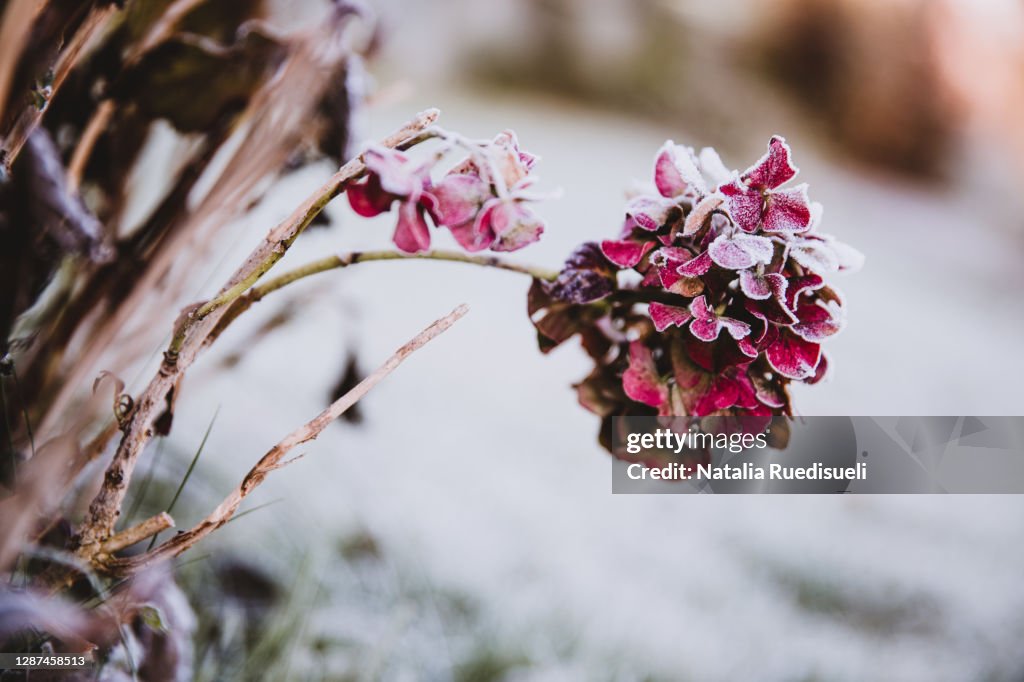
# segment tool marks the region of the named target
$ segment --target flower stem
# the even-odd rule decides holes
[[[541,280],[554,280],[559,275],[558,271],[507,262],[493,256],[467,254],[456,251],[437,250],[423,253],[407,254],[395,251],[363,251],[331,256],[311,262],[294,269],[253,288],[252,295],[258,299],[293,282],[315,274],[364,262],[396,260],[433,260],[463,263],[506,270],[521,273]]]
[[[559,271],[507,262],[495,256],[467,254],[462,252],[441,250],[414,254],[407,254],[395,251],[382,250],[378,251],[359,251],[325,257],[305,264],[251,288],[232,302],[206,340],[206,345],[212,344],[234,320],[265,296],[294,282],[316,274],[364,262],[410,260],[432,260],[462,263],[505,270],[525,274],[534,278],[551,281],[557,278]]]

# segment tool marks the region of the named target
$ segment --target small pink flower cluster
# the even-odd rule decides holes
[[[430,177],[439,160],[436,156],[419,164],[403,152],[381,147],[369,148],[363,157],[368,170],[366,178],[348,188],[347,193],[353,211],[368,218],[390,211],[397,203],[398,220],[393,240],[399,249],[410,254],[430,249],[431,239],[429,222],[448,228],[463,249],[473,252],[489,249],[496,251],[514,251],[538,240],[544,228],[543,223],[526,204],[532,199],[526,191],[536,179],[530,175],[537,158],[520,149],[514,132],[506,131],[487,144],[473,146],[470,156],[453,168],[436,184]]]
[[[578,333],[597,367],[577,388],[581,404],[600,415],[761,416],[792,414],[787,385],[792,381],[817,383],[829,367],[820,343],[842,329],[845,319],[842,297],[824,282],[826,274],[859,268],[864,258],[854,249],[817,230],[821,207],[808,200],[806,185],[785,186],[798,173],[783,137],[771,138],[766,155],[741,174],[725,168],[714,149],[694,150],[668,142],[658,153],[653,174],[657,193],[638,195],[627,204],[624,226],[618,239],[583,245],[567,262],[556,282],[533,282],[529,309],[545,351]]]

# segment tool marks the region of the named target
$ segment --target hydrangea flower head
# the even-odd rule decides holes
[[[817,230],[822,210],[808,199],[806,185],[786,186],[798,173],[786,141],[777,135],[769,141],[766,155],[742,173],[728,170],[713,149],[694,150],[668,141],[655,156],[653,192],[634,197],[626,205],[623,226],[617,238],[583,246],[566,264],[556,282],[535,281],[530,293],[530,312],[545,352],[577,334],[596,365],[592,373],[576,386],[581,404],[605,418],[629,415],[759,417],[794,414],[788,388],[791,382],[817,383],[825,376],[829,364],[821,346],[842,329],[846,319],[842,296],[825,282],[831,273],[859,269],[864,258],[852,248]]]
[[[539,240],[545,225],[527,205],[535,199],[526,191],[535,181],[532,170],[538,158],[520,149],[514,132],[505,131],[486,144],[465,144],[470,150],[470,155],[451,169],[437,182],[432,181],[432,173],[440,161],[438,156],[416,164],[403,152],[382,148],[371,148],[362,155],[367,168],[366,177],[348,188],[349,202],[355,212],[366,217],[373,217],[397,207],[398,219],[393,241],[400,250],[410,253],[427,251],[431,244],[431,225],[448,228],[459,245],[467,251],[515,251]]]

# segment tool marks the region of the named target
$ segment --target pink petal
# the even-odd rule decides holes
[[[828,243],[819,239],[794,239],[790,245],[789,254],[791,258],[802,266],[816,273],[835,272],[839,267],[839,259]]]
[[[772,297],[783,298],[787,289],[787,281],[785,277],[777,273],[759,274],[752,270],[744,270],[739,273],[739,281],[741,290],[749,299],[763,300]]]
[[[679,264],[688,262],[695,257],[690,250],[680,247],[664,246],[658,250],[657,255],[667,266],[672,260]]]
[[[717,339],[722,325],[717,318],[703,320],[699,319],[694,319],[690,326],[691,333],[697,338],[706,342],[710,342]]]
[[[480,239],[488,239],[492,244],[496,237],[493,226],[493,219],[495,212],[503,201],[497,198],[493,198],[484,204],[477,216],[473,226],[473,233],[480,235]]]
[[[750,325],[742,321],[727,317],[719,317],[719,322],[728,332],[734,339],[738,340],[749,335],[751,331]]]
[[[536,161],[536,156],[520,151],[516,134],[510,130],[506,130],[496,136],[492,142],[484,151],[491,159],[494,166],[501,175],[506,187],[511,188],[525,178]]]
[[[794,379],[805,379],[813,375],[820,359],[820,345],[803,339],[793,334],[785,332],[780,335],[778,339],[766,349],[766,357],[771,366],[782,375]]]
[[[404,201],[399,206],[399,220],[393,238],[395,245],[402,251],[409,253],[415,253],[429,250],[430,240],[429,228],[425,220],[423,212],[418,204],[408,201]]]
[[[790,310],[786,307],[777,299],[773,297],[765,300],[759,300],[747,299],[744,304],[746,310],[756,317],[778,324],[787,326],[796,323],[797,319]]]
[[[810,303],[799,307],[795,312],[799,322],[792,326],[792,331],[807,341],[819,342],[839,332],[843,326],[841,311],[836,311],[835,315],[823,306]]]
[[[439,184],[432,188],[431,192],[437,201],[437,207],[433,213],[439,225],[450,227],[457,226],[474,220],[485,201],[491,197],[490,189],[479,176],[468,174],[447,175]]]
[[[400,151],[382,147],[373,147],[364,152],[363,156],[364,162],[369,171],[379,179],[381,187],[387,192],[403,197],[410,196],[418,192],[422,186],[423,179],[416,174],[412,168],[408,157]]]
[[[750,358],[755,358],[760,354],[750,336],[749,335],[737,340],[737,346],[742,354]]]
[[[722,235],[716,238],[708,247],[708,252],[713,261],[718,265],[724,268],[734,270],[741,270],[751,267],[757,263],[769,263],[774,253],[774,249],[771,241],[764,237],[750,235],[741,232],[731,236]]]
[[[657,331],[662,332],[670,326],[681,327],[692,319],[692,315],[688,309],[680,307],[666,305],[656,302],[652,302],[649,306],[649,313],[652,320]]]
[[[760,227],[764,198],[759,190],[746,187],[735,181],[722,185],[719,189],[726,197],[727,210],[734,223],[744,231],[750,233],[754,232]]]
[[[691,211],[687,216],[684,224],[683,235],[688,236],[694,234],[704,227],[708,219],[712,214],[723,202],[723,198],[715,193],[704,197]]]
[[[493,244],[495,239],[493,233],[489,230],[483,233],[478,231],[479,222],[466,222],[459,225],[449,226],[449,230],[459,245],[465,250],[469,252],[476,252],[484,250],[488,248]]]
[[[660,286],[667,289],[684,277],[675,272],[680,264],[691,259],[693,255],[687,250],[676,247],[662,247],[651,254],[649,259],[652,267],[645,276],[644,286]]]
[[[654,248],[655,242],[641,242],[629,240],[606,240],[601,243],[602,251],[609,261],[623,268],[629,268],[637,265],[647,252]]]
[[[797,301],[802,294],[811,291],[819,289],[824,285],[824,281],[822,277],[812,273],[804,276],[791,278],[788,281],[785,300],[787,307],[791,310],[795,309]]]
[[[665,289],[669,289],[680,280],[684,279],[683,276],[678,274],[676,262],[670,261],[667,265],[654,267],[650,274],[654,274],[657,278],[656,284],[654,281],[648,286],[654,286],[658,284]]]
[[[811,215],[807,190],[807,185],[803,184],[794,188],[770,193],[763,215],[763,223],[765,232],[788,232],[793,233],[806,231],[811,225]]]
[[[754,408],[758,406],[756,395],[755,387],[746,373],[746,366],[732,370],[731,377],[738,387],[738,395],[735,405],[748,409]]]
[[[806,383],[812,385],[817,383],[824,379],[828,375],[829,365],[828,358],[826,354],[822,352],[818,366],[815,371],[814,375],[805,380]]]
[[[718,375],[694,408],[694,415],[703,416],[736,406],[748,409],[758,406],[754,387],[742,368],[738,369],[733,367]]]
[[[635,222],[638,227],[651,231],[657,230],[664,225],[674,222],[673,218],[677,220],[681,211],[675,203],[657,197],[639,196],[630,201],[625,211]]]
[[[751,187],[774,189],[791,179],[797,174],[798,170],[792,162],[790,148],[783,137],[776,135],[771,138],[768,145],[768,151],[752,166],[744,172],[743,178]]]
[[[739,397],[739,387],[737,383],[724,377],[717,377],[704,395],[694,408],[694,416],[706,416],[715,412],[726,409],[735,405]]]
[[[670,285],[665,285],[661,274],[667,270],[664,268],[655,266],[648,269],[644,274],[641,283],[641,287],[652,288],[666,288]]]
[[[667,198],[675,198],[690,189],[698,196],[702,196],[707,193],[707,188],[691,150],[675,144],[671,141],[667,141],[659,152],[655,164],[655,183],[660,194]]]
[[[492,251],[505,252],[515,251],[539,240],[544,230],[544,223],[529,209],[518,202],[510,201],[502,201],[493,211],[491,217],[491,225],[497,240],[491,247]]]
[[[706,321],[716,320],[717,316],[710,308],[707,303],[706,297],[702,295],[695,298],[690,304],[689,311],[696,319]]]
[[[350,205],[357,214],[364,217],[374,217],[388,211],[397,197],[384,191],[381,187],[378,179],[371,175],[366,180],[350,185],[346,191]]]
[[[662,148],[657,155],[655,163],[655,184],[660,194],[666,198],[672,198],[682,194],[686,188],[686,184],[672,158],[674,144],[669,140]]]
[[[667,400],[668,394],[666,387],[657,371],[650,348],[638,341],[632,341],[630,345],[629,368],[623,373],[623,390],[629,398],[638,402],[657,407]]]
[[[677,267],[677,273],[683,276],[692,278],[699,277],[707,273],[713,264],[709,254],[706,251]]]

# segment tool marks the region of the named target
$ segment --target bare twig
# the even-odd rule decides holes
[[[114,100],[107,99],[102,102],[93,113],[81,136],[75,148],[67,169],[67,180],[69,188],[72,192],[77,192],[81,183],[81,179],[96,142],[107,127],[114,112]]]
[[[400,348],[380,366],[352,389],[307,423],[292,432],[267,452],[249,472],[238,486],[204,519],[192,528],[178,534],[148,553],[134,557],[111,559],[103,567],[115,574],[131,573],[180,554],[229,521],[245,498],[273,471],[293,462],[296,458],[285,460],[285,456],[297,446],[317,438],[325,428],[355,404],[413,353],[449,328],[469,310],[464,303],[429,326]]]
[[[166,511],[160,513],[141,522],[113,536],[101,545],[101,553],[111,554],[131,546],[174,526],[174,520]]]
[[[133,63],[139,60],[141,56],[168,38],[182,18],[200,4],[202,0],[175,0],[159,17],[138,46],[127,59],[128,63]]]
[[[154,422],[167,406],[167,399],[204,345],[204,339],[216,326],[226,306],[240,296],[276,263],[321,210],[350,183],[363,176],[367,169],[360,156],[343,166],[281,223],[271,230],[212,301],[202,305],[191,306],[181,317],[160,368],[135,403],[135,407],[123,428],[124,434],[105,474],[102,486],[92,502],[78,536],[78,555],[91,560],[100,549],[100,544],[112,534],[139,454],[154,432]],[[387,147],[400,147],[419,135],[437,119],[439,112],[433,109],[422,113],[380,143]]]

